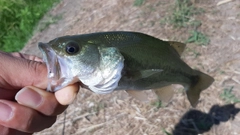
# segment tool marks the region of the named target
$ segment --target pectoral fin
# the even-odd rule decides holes
[[[178,53],[180,56],[181,56],[186,46],[186,44],[180,42],[172,41],[167,41]]]
[[[152,89],[152,90],[158,97],[161,101],[163,105],[167,105],[169,103],[172,98],[174,94],[174,87],[173,89],[172,85],[170,85],[168,86],[163,87],[156,89]]]
[[[132,73],[132,79],[134,80],[143,79],[141,78],[146,78],[155,74],[159,73],[163,71],[162,69],[146,69],[148,70],[144,70],[133,72]]]
[[[131,96],[140,101],[147,102],[148,101],[148,97],[147,96],[144,92],[145,91],[131,90],[126,90],[127,93]]]

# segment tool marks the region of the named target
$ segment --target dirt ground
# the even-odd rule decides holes
[[[199,134],[210,135],[240,135],[240,104],[228,104],[219,97],[226,88],[233,87],[233,92],[237,98],[240,98],[240,46],[240,0],[229,0],[225,3],[218,5],[224,0],[193,0],[195,6],[203,8],[205,12],[194,17],[203,23],[198,29],[206,34],[211,40],[209,44],[205,46],[200,46],[192,43],[188,44],[183,56],[184,61],[194,68],[202,71],[214,77],[216,82],[201,94],[200,102],[196,109],[192,109],[185,96],[182,92],[176,91],[176,93],[168,106],[158,109],[151,102],[145,103],[135,100],[122,91],[104,95],[95,94],[85,89],[81,89],[76,100],[69,107],[64,114],[60,115],[56,123],[50,128],[35,134],[38,135],[58,135],[63,134],[68,135],[73,134],[82,135],[167,135],[166,131],[172,134],[179,135],[195,135]],[[89,33],[103,31],[136,31],[148,34],[164,40],[174,40],[184,42],[189,35],[189,30],[185,28],[177,29],[168,24],[160,24],[162,19],[170,15],[174,4],[174,0],[145,0],[144,4],[138,7],[133,6],[134,0],[104,0],[100,1],[92,0],[63,0],[47,14],[53,16],[62,16],[62,18],[41,32],[36,32],[26,46],[22,51],[26,53],[41,56],[37,46],[37,42],[46,42],[60,36]],[[150,91],[148,91],[149,99],[153,101],[154,97]],[[48,21],[49,17],[45,17],[43,21]],[[196,58],[195,51],[200,54]],[[63,129],[63,123],[65,123],[65,129]]]

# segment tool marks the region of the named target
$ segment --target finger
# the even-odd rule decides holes
[[[67,107],[60,104],[59,103],[55,97],[55,95],[54,94],[43,90],[32,86],[27,86],[29,87],[25,87],[22,89],[16,94],[15,98],[18,103],[36,110],[41,113],[48,116],[54,116],[59,114],[63,112]]]
[[[1,135],[30,135],[33,133],[29,133],[23,132],[13,129],[0,125],[0,131]]]
[[[5,100],[0,100],[0,125],[21,131],[31,133],[40,131],[46,128],[48,128],[52,125],[53,125],[56,120],[56,117],[54,116],[45,116],[30,108],[26,107],[14,102]]]
[[[56,92],[55,91],[55,96],[59,103],[63,105],[67,105],[72,103],[76,96],[79,90],[79,84],[77,83],[70,85]]]
[[[17,52],[12,53],[10,54],[13,55],[13,56],[26,59],[39,62],[43,62],[44,61],[40,58],[36,56],[30,55],[25,54]]]
[[[24,58],[15,57],[11,55],[6,53],[0,52],[0,78],[0,85],[3,86],[13,89],[19,89],[25,86],[35,86],[44,89],[46,88],[48,79],[47,78],[47,68],[45,64],[41,62],[39,62],[23,59]]]

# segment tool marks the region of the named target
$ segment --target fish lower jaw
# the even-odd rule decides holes
[[[54,92],[55,92],[71,84],[73,84],[80,81],[79,80],[77,77],[72,77],[70,78],[61,78],[57,80],[52,79],[50,78],[47,88],[47,91]]]

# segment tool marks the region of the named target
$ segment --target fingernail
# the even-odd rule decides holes
[[[22,89],[16,94],[15,99],[20,103],[24,105],[29,106],[35,108],[41,104],[42,102],[42,96],[34,90],[33,90],[30,88],[26,87]]]
[[[8,105],[4,103],[0,102],[0,121],[8,121],[11,117],[12,112],[12,108]]]

